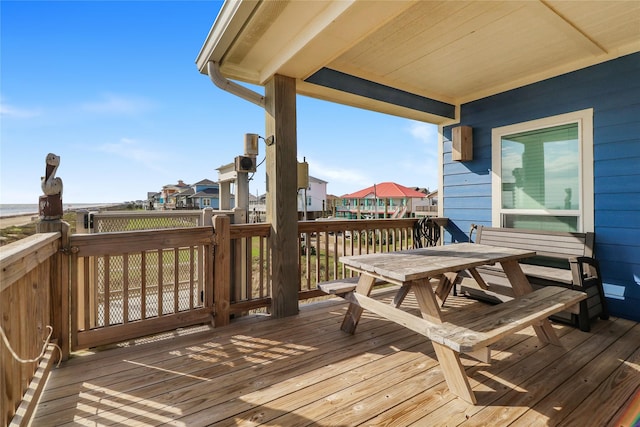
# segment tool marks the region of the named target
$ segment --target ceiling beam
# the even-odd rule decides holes
[[[327,68],[323,68],[305,80],[305,82],[311,83],[376,100],[395,105],[451,119],[455,118],[455,106],[444,102],[425,97],[381,84],[355,76]]]

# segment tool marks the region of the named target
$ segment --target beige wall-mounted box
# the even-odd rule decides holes
[[[452,160],[457,161],[466,161],[473,160],[472,126],[459,126],[452,129]]]

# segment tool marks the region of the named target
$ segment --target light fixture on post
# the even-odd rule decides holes
[[[452,161],[469,161],[473,160],[473,150],[472,127],[468,126],[459,126],[452,128]]]
[[[258,141],[259,135],[247,133],[244,138],[244,155],[236,156],[234,163],[235,169],[236,172],[245,173],[251,173],[256,171],[257,167],[257,163],[256,158],[258,154]]]
[[[258,141],[260,137],[256,134],[246,133],[244,141],[244,156],[257,156],[259,152],[258,147]]]
[[[273,145],[275,141],[274,135],[268,136],[270,137],[265,138],[257,134],[247,133],[245,136],[245,155],[253,155],[258,156],[258,140],[261,139],[264,141],[267,146]]]
[[[303,158],[303,162],[297,162],[297,186],[298,190],[301,189],[307,189],[309,186],[309,180],[308,163],[306,162],[306,158]]]
[[[254,133],[246,133],[244,136],[244,155],[237,156],[234,163],[236,172],[249,173],[256,172],[257,166],[257,161],[256,159],[259,153],[259,145],[258,143],[259,139],[263,139],[268,147],[273,144],[275,139],[273,135],[265,139],[264,137]]]

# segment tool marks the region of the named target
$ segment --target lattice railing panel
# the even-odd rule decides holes
[[[179,215],[157,216],[143,215],[133,215],[129,216],[119,215],[118,216],[106,214],[105,215],[95,214],[93,218],[93,232],[98,233],[142,230],[196,227],[200,225],[201,217],[200,213],[186,213]]]
[[[92,327],[102,327],[126,323],[158,316],[160,314],[167,315],[202,307],[200,275],[202,268],[201,249],[196,247],[148,251],[142,253],[95,257],[95,273],[91,281],[91,275],[87,275],[87,280],[94,282],[94,286],[88,286],[95,302],[91,304],[94,308],[94,320]]]

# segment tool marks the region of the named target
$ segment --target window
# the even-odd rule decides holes
[[[593,110],[590,109],[494,129],[492,133],[492,168],[493,226],[560,231],[593,231]]]

